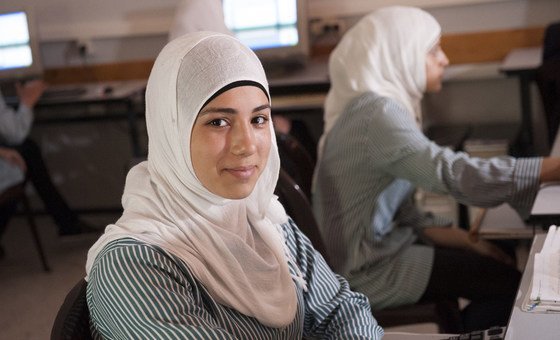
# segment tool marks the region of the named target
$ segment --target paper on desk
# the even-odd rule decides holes
[[[534,261],[534,267],[530,299],[536,303],[535,308],[540,303],[549,305],[553,305],[557,304],[557,308],[560,309],[560,229],[553,225],[549,227],[547,235],[541,251],[535,254]]]

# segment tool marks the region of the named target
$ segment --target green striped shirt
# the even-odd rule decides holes
[[[372,316],[368,300],[361,294],[351,291],[346,280],[332,272],[323,259],[312,247],[311,243],[291,221],[283,226],[287,245],[307,281],[308,291],[303,291],[296,285],[298,300],[298,310],[293,323],[283,328],[272,328],[264,326],[254,319],[216,302],[201,283],[195,278],[186,263],[160,248],[128,238],[114,241],[107,245],[96,258],[90,274],[87,289],[87,300],[90,311],[92,332],[97,339],[292,339],[310,338],[331,339],[381,339],[383,332]],[[290,271],[294,274],[294,269],[290,263]]]
[[[488,207],[507,202],[524,216],[528,214],[539,186],[540,158],[517,159],[505,156],[489,159],[471,158],[467,154],[440,147],[426,138],[418,128],[411,114],[396,101],[368,92],[352,101],[327,135],[322,156],[315,173],[314,211],[334,270],[348,278],[352,288],[367,295],[374,310],[417,302],[427,287],[433,261],[433,247],[415,244],[419,229],[429,226],[449,225],[450,221],[420,212],[415,206],[412,194],[417,186],[432,192],[451,195],[458,201],[467,205]]]

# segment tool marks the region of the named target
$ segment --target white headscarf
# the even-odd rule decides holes
[[[200,31],[212,31],[226,34],[233,35],[231,31],[226,27],[222,4],[222,0],[182,0],[176,10],[173,22],[170,29],[169,36],[170,41],[185,34]]]
[[[209,192],[196,177],[192,164],[190,152],[191,131],[195,120],[204,103],[226,85],[239,81],[251,81],[259,84],[268,91],[268,86],[262,66],[253,52],[231,36],[208,32],[198,32],[185,35],[169,43],[158,56],[149,78],[146,94],[146,117],[149,140],[148,160],[133,168],[128,174],[122,201],[124,209],[123,216],[113,225],[108,226],[105,233],[89,251],[85,270],[89,274],[96,256],[107,243],[120,238],[129,237],[161,247],[183,260],[218,302],[259,320],[262,324],[272,327],[286,326],[293,321],[297,307],[296,291],[288,269],[286,249],[279,225],[287,221],[286,213],[273,193],[279,174],[280,162],[273,130],[271,125],[271,149],[267,164],[249,197],[239,200],[226,199]]]
[[[426,57],[428,52],[437,42],[441,33],[441,27],[430,14],[418,8],[399,6],[392,6],[377,10],[363,18],[347,32],[330,56],[329,67],[331,86],[325,102],[325,128],[322,139],[326,136],[351,100],[366,92],[371,91],[398,101],[414,114],[417,121],[421,123],[421,109],[420,104],[426,85]]]

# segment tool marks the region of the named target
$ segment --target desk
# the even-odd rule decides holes
[[[560,183],[544,183],[541,187],[535,199],[529,220],[532,222],[543,224],[560,224]],[[560,157],[560,130],[559,130],[556,137],[551,151],[550,156]]]
[[[292,112],[308,112],[317,113],[322,115],[323,104],[330,86],[330,82],[328,74],[328,58],[324,56],[311,58],[303,67],[293,69],[279,73],[267,72],[272,100],[272,110],[277,113],[288,114]]]
[[[539,228],[533,225],[528,225],[524,222],[516,211],[507,204],[505,203],[499,206],[481,211],[484,215],[478,227],[478,236],[485,239],[532,239],[535,234],[544,232]]]
[[[515,49],[508,54],[500,67],[500,71],[504,73],[508,76],[515,76],[519,78],[520,86],[522,124],[522,128],[520,134],[520,141],[524,154],[530,156],[534,154],[532,115],[532,104],[530,84],[534,79],[536,70],[541,65],[542,53],[542,49],[540,48],[527,48]]]
[[[534,259],[535,253],[541,250],[546,237],[546,233],[541,235],[536,235],[533,241],[527,264],[524,271],[517,296],[512,311],[508,324],[505,340],[518,340],[537,339],[541,340],[554,339],[558,339],[560,332],[560,314],[554,314],[532,313],[522,311],[521,309],[525,296],[528,292],[533,273]]]
[[[40,99],[35,108],[35,124],[68,123],[107,120],[127,120],[131,142],[133,156],[138,157],[142,155],[142,148],[140,144],[136,120],[139,112],[143,114],[144,91],[146,86],[146,80],[135,80],[131,81],[117,81],[111,82],[53,86],[48,90],[62,93],[61,95],[45,96]],[[80,93],[72,93],[72,89],[80,89]],[[108,86],[112,90],[108,92],[104,91]],[[65,90],[70,91],[68,95],[63,94]]]

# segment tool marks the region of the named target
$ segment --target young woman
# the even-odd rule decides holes
[[[123,197],[124,214],[114,225],[110,225],[87,255],[87,298],[93,332],[101,338],[208,339],[299,339],[303,337],[342,339],[380,339],[383,332],[371,315],[369,303],[363,295],[350,291],[346,281],[333,273],[288,216],[273,194],[280,168],[280,163],[271,121],[270,99],[264,70],[254,53],[231,36],[207,32],[200,32],[185,35],[170,42],[158,56],[149,78],[146,94],[146,116],[149,139],[148,160],[134,167],[128,174]]]
[[[511,265],[512,260],[492,244],[483,240],[471,243],[466,232],[458,228],[448,228],[450,223],[436,216],[420,212],[415,206],[412,195],[417,186],[433,192],[448,194],[464,204],[489,207],[506,202],[527,216],[541,181],[560,179],[560,163],[558,159],[516,159],[509,157],[479,159],[438,146],[424,136],[420,128],[421,122],[420,102],[424,93],[440,91],[443,71],[449,62],[439,43],[441,29],[435,19],[425,11],[416,8],[396,6],[380,9],[366,16],[347,32],[330,57],[331,86],[325,105],[325,131],[321,139],[319,159],[314,178],[313,205],[333,269],[348,278],[352,288],[367,295],[374,310],[430,300],[464,297],[472,302],[462,313],[466,331],[506,324],[521,274]]]

